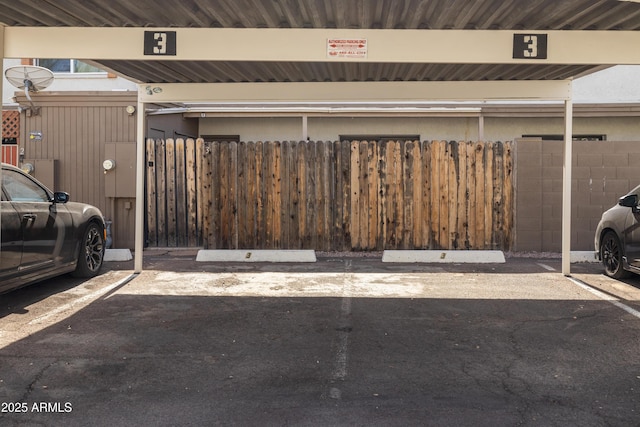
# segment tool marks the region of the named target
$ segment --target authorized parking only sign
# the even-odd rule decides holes
[[[336,39],[327,39],[327,54],[328,58],[358,58],[362,59],[367,58],[367,39],[350,39],[344,38]]]

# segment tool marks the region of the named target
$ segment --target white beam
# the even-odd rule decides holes
[[[572,172],[573,120],[573,104],[571,98],[565,102],[565,117],[563,175],[562,210],[562,273],[566,276],[570,276],[571,229],[571,211],[572,205],[571,201],[572,195]]]
[[[503,30],[408,30],[312,29],[159,28],[128,27],[124,28],[102,27],[7,27],[5,31],[5,56],[11,58],[72,58],[90,60],[177,60],[222,61],[369,62],[494,64],[575,64],[600,65],[640,64],[640,31],[550,31],[530,29],[521,31]],[[513,58],[514,34],[546,34],[548,53],[546,59]],[[146,30],[161,33],[176,32],[176,55],[144,55],[144,34]],[[366,47],[360,49],[356,55],[329,55],[329,39],[366,40]]]
[[[138,273],[142,272],[143,266],[144,237],[144,218],[146,214],[144,199],[144,176],[146,171],[145,156],[145,134],[146,124],[145,119],[144,104],[140,99],[141,87],[138,90],[137,117],[136,124],[137,131],[136,162],[136,198],[135,203],[136,207],[135,211],[134,250],[134,272]]]
[[[1,201],[2,185],[2,166],[1,168],[3,147],[1,136],[4,134],[2,120],[0,120],[0,199]],[[4,51],[5,27],[0,26],[0,58],[2,58],[2,62],[4,62]],[[2,225],[1,221],[2,215],[2,204],[0,201],[0,241],[1,243],[1,231]],[[3,94],[3,82],[4,78],[0,77],[0,94]],[[0,252],[0,254],[3,248],[0,242]]]
[[[214,103],[235,102],[250,102],[254,103],[267,102],[346,102],[439,101],[507,100],[511,99],[526,100],[548,100],[563,101],[571,97],[571,81],[492,81],[470,82],[339,82],[235,83],[180,83],[140,85],[139,95],[142,101],[147,103],[198,102]]]

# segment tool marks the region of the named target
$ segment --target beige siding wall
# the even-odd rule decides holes
[[[302,119],[298,117],[261,117],[249,118],[226,117],[222,118],[208,118],[200,120],[199,135],[240,135],[240,140],[247,141],[278,141],[291,140],[298,141],[302,139]]]
[[[320,141],[336,141],[339,135],[344,134],[352,135],[357,134],[367,135],[378,134],[419,134],[422,140],[460,140],[464,141],[477,140],[478,132],[478,118],[380,117],[308,117],[308,135],[311,140]],[[231,134],[239,134],[242,141],[298,141],[302,139],[302,118],[280,117],[272,118],[208,118],[200,120],[200,135],[219,134],[224,135]]]
[[[593,242],[595,229],[602,213],[615,204],[620,197],[640,183],[640,142],[608,142],[574,142],[573,148],[572,211],[571,249],[579,251],[593,250]],[[562,184],[563,142],[547,141],[519,140],[516,144],[516,210],[515,219],[516,225],[514,250],[519,251],[548,251],[559,252],[561,248],[562,210]]]
[[[377,117],[361,118],[339,117],[335,118],[323,117],[321,118],[309,118],[309,134],[312,140],[337,140],[339,135],[348,135],[361,134],[365,135],[388,134],[402,135],[413,134],[420,135],[420,140],[468,141],[477,140],[478,132],[478,118],[452,118],[424,117],[407,118]]]
[[[544,135],[556,134],[560,135],[564,133],[564,121],[563,117],[523,118],[485,118],[485,133],[486,139],[499,141],[510,140],[531,134]],[[640,136],[640,118],[636,117],[575,117],[573,121],[574,134],[604,134],[609,141],[636,141]]]
[[[336,141],[341,134],[419,134],[422,140],[446,140],[469,141],[478,139],[479,119],[475,117],[312,117],[308,117],[308,135],[311,140],[322,141]],[[200,119],[200,135],[240,135],[240,141],[298,141],[302,139],[302,117],[278,117],[260,118],[221,117]],[[511,141],[526,134],[562,134],[564,130],[564,120],[562,116],[554,117],[510,117],[486,117],[484,121],[485,133],[485,141]],[[640,133],[640,119],[636,117],[575,117],[574,122],[574,133],[579,134],[605,134],[610,141],[630,141],[637,140]]]
[[[127,94],[106,92],[90,95],[85,94],[78,96],[50,93],[31,96],[36,106],[40,107],[40,113],[36,115],[23,111],[21,118],[20,147],[24,149],[24,158],[55,160],[55,190],[66,191],[70,194],[71,200],[93,204],[101,209],[106,218],[113,221],[113,229],[114,247],[128,247],[132,245],[134,208],[126,206],[133,204],[133,199],[105,197],[105,175],[102,168],[102,163],[105,158],[105,143],[135,143],[136,133],[136,116],[127,114],[124,107],[136,104],[136,93]],[[33,132],[42,133],[42,140],[30,139],[29,135]],[[21,105],[29,105],[25,98],[17,97]],[[37,168],[34,176],[39,177]]]

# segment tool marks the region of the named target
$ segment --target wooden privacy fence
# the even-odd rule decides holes
[[[191,139],[185,140],[155,140],[149,139],[146,144],[146,199],[147,219],[146,223],[147,245],[154,247],[193,247],[202,245],[202,209],[198,201],[203,197],[198,195],[197,186],[203,182],[196,179],[196,172],[201,169],[203,157],[201,140],[195,141]]]
[[[147,141],[147,175],[148,241],[150,246],[199,246],[222,249],[249,249],[264,248],[336,250],[431,249],[511,249],[514,212],[512,143],[420,141],[266,142],[205,142],[200,140]]]

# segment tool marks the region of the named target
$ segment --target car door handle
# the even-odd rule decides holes
[[[37,216],[36,214],[25,214],[24,216],[23,214],[23,219],[27,221],[28,222],[35,221],[35,220]]]

